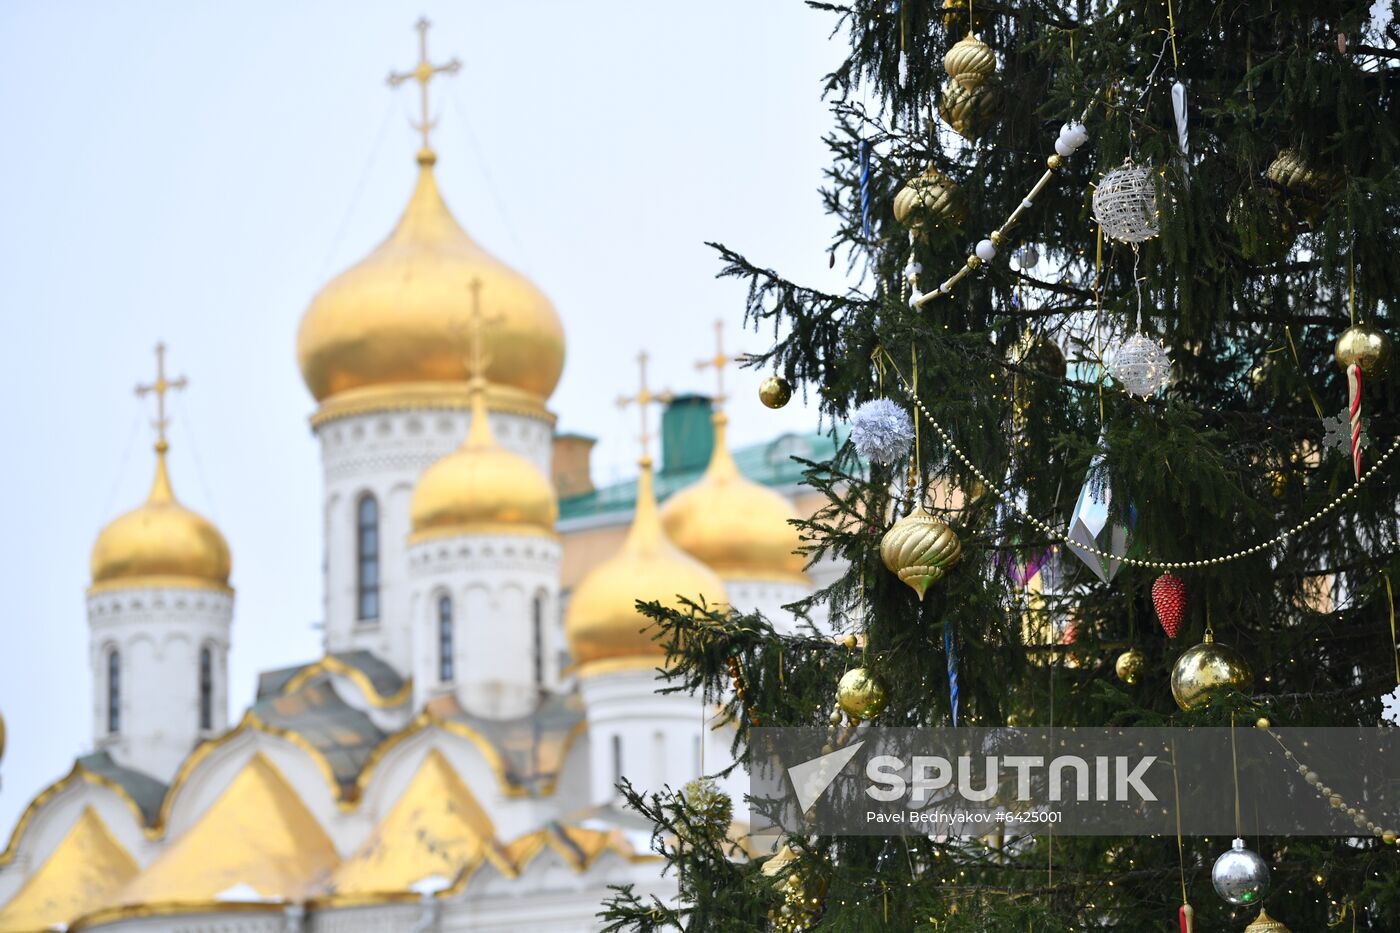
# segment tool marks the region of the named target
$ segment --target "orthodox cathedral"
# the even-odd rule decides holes
[[[782,608],[840,572],[834,565],[804,570],[792,517],[813,510],[792,457],[828,457],[830,438],[794,435],[731,451],[717,397],[665,395],[642,388],[627,401],[642,411],[643,451],[637,480],[597,489],[589,476],[590,437],[559,433],[547,404],[565,364],[565,325],[545,295],[474,242],[449,211],[435,181],[426,107],[428,82],[439,71],[424,55],[416,70],[390,80],[419,82],[425,110],[416,184],[397,225],[377,250],[327,284],[306,309],[295,347],[315,407],[309,426],[322,451],[325,654],[260,675],[255,702],[234,721],[228,717],[227,658],[236,623],[232,549],[213,523],[181,505],[167,465],[165,394],[184,383],[167,377],[161,352],[155,381],[138,391],[154,396],[158,412],[153,481],[146,501],[102,528],[92,549],[88,605],[93,747],[27,806],[0,854],[0,933],[57,929],[163,933],[590,930],[612,884],[667,898],[675,890],[649,846],[650,827],[621,807],[615,785],[624,776],[644,790],[679,786],[726,763],[733,732],[695,697],[655,692],[663,656],[634,605],[639,598],[676,604],[678,595],[790,619]],[[646,450],[647,410],[661,404],[659,459]],[[728,783],[742,834],[743,775]]]

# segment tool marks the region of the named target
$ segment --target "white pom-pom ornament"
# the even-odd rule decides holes
[[[1106,234],[1112,239],[1132,244],[1141,243],[1154,237],[1159,233],[1155,181],[1150,167],[1128,163],[1106,174],[1094,191],[1092,202],[1094,215]]]
[[[851,439],[859,454],[869,461],[877,463],[892,463],[905,457],[910,451],[914,434],[912,419],[906,410],[889,399],[881,398],[862,403],[851,415]]]
[[[1108,371],[1128,393],[1144,398],[1154,394],[1169,383],[1171,376],[1171,361],[1166,351],[1159,343],[1142,334],[1133,334],[1119,346],[1108,361]]]

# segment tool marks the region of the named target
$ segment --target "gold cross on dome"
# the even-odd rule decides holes
[[[745,361],[746,357],[742,355],[729,356],[725,353],[723,343],[723,320],[717,320],[714,325],[716,334],[716,352],[713,357],[695,362],[697,370],[713,368],[715,372],[717,388],[714,403],[716,408],[721,408],[727,399],[724,384],[724,370],[728,365]]]
[[[663,390],[654,394],[649,388],[647,382],[647,363],[649,358],[647,352],[641,352],[638,356],[640,377],[639,390],[635,396],[621,396],[618,400],[618,406],[625,409],[630,404],[637,404],[640,411],[641,434],[639,438],[641,446],[641,461],[644,466],[651,465],[650,450],[650,441],[652,437],[649,429],[648,406],[653,403],[669,403],[675,396],[668,390]]]
[[[427,45],[428,30],[432,24],[423,16],[415,25],[420,37],[420,60],[412,72],[390,72],[387,81],[390,87],[396,88],[409,79],[418,81],[420,88],[421,120],[412,126],[422,134],[422,149],[420,156],[431,155],[430,133],[437,123],[430,116],[428,86],[432,78],[438,74],[456,75],[462,66],[456,56],[443,65],[433,65],[429,59]]]
[[[162,341],[155,346],[156,362],[156,380],[150,384],[138,384],[135,389],[137,396],[142,397],[152,393],[156,394],[157,416],[153,424],[157,432],[157,449],[163,451],[168,445],[166,438],[166,431],[169,421],[166,414],[165,397],[170,390],[182,390],[188,386],[188,380],[183,376],[173,379],[168,379],[165,373],[165,354],[166,346]]]

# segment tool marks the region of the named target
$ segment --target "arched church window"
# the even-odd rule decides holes
[[[379,617],[380,540],[379,529],[379,513],[377,501],[371,494],[366,493],[358,500],[356,537],[357,545],[357,616],[359,620],[373,620]]]
[[[532,666],[534,683],[537,690],[542,690],[544,686],[544,635],[545,595],[542,591],[535,595],[532,605]]]
[[[121,687],[120,666],[120,652],[115,648],[111,648],[107,657],[107,730],[109,734],[118,734],[120,730],[120,691]]]
[[[454,650],[452,600],[449,596],[444,595],[439,599],[437,616],[438,634],[439,678],[444,684],[454,680]]]
[[[198,685],[199,693],[199,729],[207,731],[213,729],[213,682],[212,651],[208,645],[201,648],[199,659]]]

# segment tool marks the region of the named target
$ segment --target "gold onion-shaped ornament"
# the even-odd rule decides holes
[[[895,195],[893,207],[896,222],[921,232],[929,227],[956,227],[962,224],[967,214],[966,198],[960,186],[930,163],[923,173],[910,179]]]
[[[955,532],[945,523],[932,516],[920,505],[907,516],[898,520],[886,531],[881,540],[880,553],[884,565],[902,581],[915,590],[922,601],[928,587],[940,580],[961,557],[961,544]]]
[[[1171,690],[1177,705],[1185,711],[1201,708],[1217,696],[1232,690],[1244,693],[1250,692],[1253,684],[1253,671],[1241,653],[1229,646],[1216,642],[1212,633],[1207,631],[1202,642],[1183,653],[1174,666],[1171,677]]]
[[[970,85],[960,78],[950,78],[944,85],[939,106],[939,111],[944,120],[960,135],[970,141],[975,140],[986,132],[995,121],[1001,100],[1000,90],[991,82],[978,79],[978,83]]]
[[[995,55],[989,47],[974,35],[970,34],[953,46],[945,56],[944,65],[949,77],[942,90],[939,107],[943,119],[960,135],[973,141],[987,131],[994,121],[1001,101],[1001,94],[995,79]]]
[[[969,34],[951,47],[944,57],[944,67],[950,78],[963,78],[966,83],[975,84],[977,79],[985,80],[995,73],[996,60],[992,49],[973,34]]]
[[[836,698],[838,707],[854,720],[867,721],[876,718],[886,707],[888,700],[887,690],[879,678],[862,666],[846,671],[838,683]]]
[[[1266,910],[1261,909],[1260,915],[1246,927],[1245,933],[1292,933],[1285,925],[1269,916]]]
[[[1289,195],[1288,202],[1289,208],[1315,226],[1323,214],[1323,207],[1335,192],[1339,184],[1338,176],[1306,161],[1295,149],[1283,149],[1266,170],[1266,177]]]
[[[1266,170],[1266,177],[1275,184],[1288,191],[1321,200],[1326,198],[1337,186],[1336,176],[1309,163],[1295,149],[1283,149]]]

